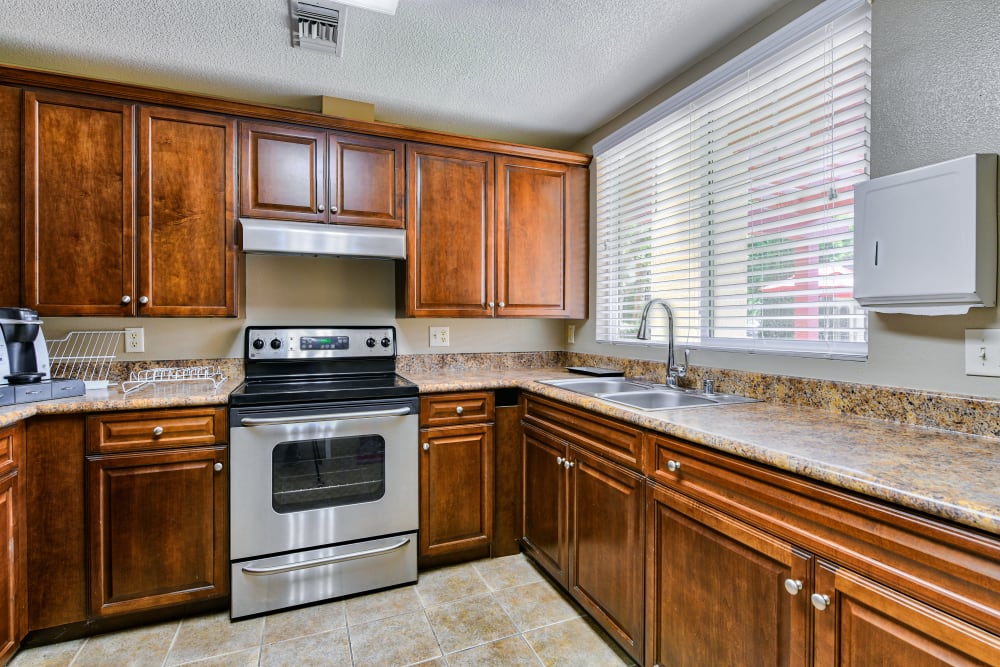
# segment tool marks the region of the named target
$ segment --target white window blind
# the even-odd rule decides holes
[[[604,342],[634,342],[643,305],[652,298],[666,298],[674,312],[676,342],[687,346],[852,358],[866,355],[866,318],[853,299],[853,185],[868,178],[870,118],[870,20],[867,2],[825,2],[823,23],[817,28],[815,18],[790,39],[786,29],[780,46],[761,58],[759,51],[743,58],[753,64],[734,70],[730,62],[725,80],[706,87],[704,79],[668,102],[649,113],[655,120],[639,123],[640,129],[597,145],[597,339]],[[666,322],[660,309],[652,327],[653,340],[666,341]]]

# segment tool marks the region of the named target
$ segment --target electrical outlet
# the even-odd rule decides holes
[[[990,376],[1000,376],[1000,330],[990,329],[967,329],[965,333],[965,375]]]
[[[575,344],[575,324],[567,324],[567,341],[566,339],[567,344]]]
[[[125,351],[128,353],[139,353],[144,352],[144,328],[125,328]]]
[[[450,345],[449,327],[433,327],[429,327],[430,337],[430,346],[435,347],[446,347]]]

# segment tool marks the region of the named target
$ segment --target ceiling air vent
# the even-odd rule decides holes
[[[306,2],[289,0],[292,46],[333,52],[338,56],[342,54],[343,34],[343,23],[346,13],[344,6],[336,3],[313,0]]]

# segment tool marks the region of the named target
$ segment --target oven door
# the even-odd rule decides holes
[[[230,481],[231,559],[236,560],[413,531],[418,528],[418,399],[387,399],[376,401],[338,403],[296,408],[233,408],[230,415]]]

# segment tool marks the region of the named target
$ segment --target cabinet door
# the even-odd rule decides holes
[[[139,191],[140,231],[139,235],[140,279],[139,314],[161,316],[233,316],[237,315],[234,190],[235,166],[235,121],[221,116],[157,108],[142,108],[140,112],[140,186]]]
[[[811,557],[786,543],[681,494],[650,484],[647,490],[647,562],[646,665],[697,667],[708,665],[802,666],[807,664],[809,607],[808,594]],[[786,580],[797,593],[791,595],[786,588]]]
[[[25,592],[22,588],[22,571],[24,564],[21,555],[23,540],[19,532],[18,475],[14,472],[0,479],[0,545],[4,546],[0,560],[0,664],[5,664],[17,649],[22,633],[22,623],[21,608]]]
[[[644,598],[644,478],[574,447],[571,451],[570,498],[570,547],[569,590],[576,600],[638,661],[642,662]]]
[[[492,542],[493,502],[493,424],[475,424],[473,425],[425,429],[421,431],[420,488],[420,523],[419,552],[421,556],[433,556],[487,546]]]
[[[24,263],[23,270],[24,304],[44,315],[134,315],[133,111],[131,105],[100,99],[41,91],[24,94]]]
[[[405,314],[411,316],[454,317],[491,317],[494,310],[494,163],[492,154],[459,149],[412,144],[407,146],[408,209]]]
[[[207,447],[163,452],[88,457],[86,464],[88,491],[88,548],[90,556],[90,609],[94,616],[105,616],[157,608],[172,604],[225,596],[228,592],[226,447]]]
[[[825,596],[815,612],[815,630],[816,634],[814,663],[817,667],[878,665],[886,667],[927,667],[1000,665],[1000,637],[990,634],[913,599],[882,586],[848,570],[820,561],[816,568],[816,595]]]
[[[526,425],[523,432],[523,530],[522,547],[540,565],[565,587],[568,580],[568,525],[567,521],[568,499],[567,471],[562,464],[569,452],[565,444],[542,431]]]
[[[331,198],[330,219],[332,223],[404,229],[405,192],[404,143],[395,140],[349,135],[331,135],[330,140],[330,170]]]
[[[21,233],[21,180],[22,103],[21,89],[0,85],[0,194],[0,249],[0,303],[11,306],[21,305],[21,268],[22,256]]]
[[[585,318],[587,310],[588,219],[587,214],[587,170],[554,163],[500,156],[496,159],[497,179],[497,316]]]
[[[245,217],[266,218],[322,223],[326,221],[325,207],[326,203],[326,132],[306,129],[259,123],[240,123],[240,215]]]

